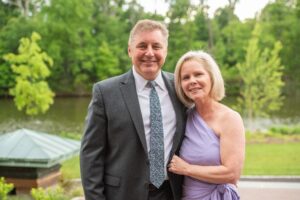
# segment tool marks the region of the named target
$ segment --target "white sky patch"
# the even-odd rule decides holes
[[[241,20],[243,20],[247,18],[254,18],[257,12],[261,11],[262,8],[264,8],[266,4],[270,2],[274,2],[274,0],[260,0],[256,1],[252,0],[241,0],[236,4],[235,13],[240,19]],[[155,12],[155,10],[158,14],[165,15],[168,10],[168,4],[163,1],[165,0],[138,0],[139,3],[143,6],[145,11],[148,12]],[[209,6],[209,16],[212,17],[215,11],[220,7],[224,7],[224,6],[228,5],[228,0],[208,0],[207,3]],[[197,2],[197,0],[192,0],[192,2]]]

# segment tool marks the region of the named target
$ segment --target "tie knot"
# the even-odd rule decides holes
[[[155,88],[156,82],[154,81],[149,81],[148,83],[149,87],[154,88]]]

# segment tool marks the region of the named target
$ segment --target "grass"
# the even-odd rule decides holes
[[[267,144],[260,143],[254,144],[247,144],[246,149],[246,157],[244,166],[243,175],[300,175],[300,142],[295,142],[297,143]]]
[[[80,177],[80,171],[79,160],[79,156],[74,156],[74,157],[65,161],[62,165],[61,169],[62,175],[64,180],[71,179],[81,178]]]
[[[300,142],[289,142],[287,143],[272,143],[268,144],[262,143],[246,144],[246,157],[244,166],[243,175],[300,175]],[[77,156],[64,162],[61,169],[63,175],[63,179],[69,179],[80,178],[79,160],[79,156]]]
[[[242,175],[300,175],[300,156],[298,156],[300,153],[300,129],[298,125],[294,127],[280,127],[272,128],[266,132],[246,133],[246,139],[247,143],[246,148],[246,155],[244,167]],[[68,160],[63,163],[61,168],[64,180],[80,178],[79,157],[80,156],[76,156]]]
[[[26,195],[25,194],[21,195],[9,195],[7,198],[7,200],[32,200],[31,196],[30,195]]]

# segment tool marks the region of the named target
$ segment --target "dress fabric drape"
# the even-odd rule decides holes
[[[196,164],[206,166],[214,166],[221,165],[220,150],[220,142],[219,138],[215,133],[205,122],[197,112],[195,108],[193,108],[188,111],[188,118],[186,126],[185,138],[184,139],[180,151],[180,157],[191,164]],[[237,190],[236,186],[232,184],[214,184],[205,182],[189,177],[185,177],[183,185],[183,195],[182,200],[240,200]]]

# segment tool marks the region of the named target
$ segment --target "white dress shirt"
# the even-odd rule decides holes
[[[164,159],[165,175],[167,180],[167,164],[170,154],[173,143],[173,138],[175,133],[176,127],[176,118],[174,109],[166,87],[160,70],[158,75],[154,81],[156,82],[155,88],[158,94],[161,106],[162,118],[163,123],[164,139]],[[151,88],[147,84],[149,81],[145,79],[135,71],[134,67],[132,67],[136,88],[138,98],[144,125],[144,128],[147,146],[148,154],[150,150],[150,112],[149,97]]]

